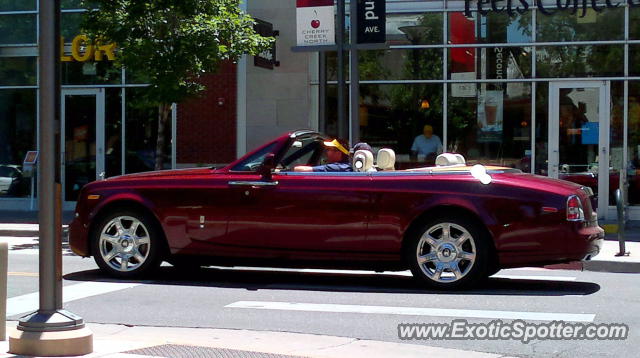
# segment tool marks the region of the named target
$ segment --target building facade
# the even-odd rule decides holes
[[[411,154],[413,142],[429,124],[446,151],[462,153],[468,161],[514,167],[533,173],[571,180],[592,186],[598,194],[599,216],[613,218],[614,192],[625,179],[631,218],[640,220],[640,161],[640,0],[597,0],[588,2],[532,0],[506,1],[386,0],[386,43],[378,48],[358,50],[359,80],[359,104],[357,137],[375,147],[390,147],[397,152],[399,167],[423,165],[428,158]],[[278,31],[272,66],[261,66],[251,57],[221,66],[220,71],[205,78],[208,89],[201,98],[178,104],[174,110],[165,161],[167,168],[227,163],[268,139],[292,129],[311,128],[337,135],[337,65],[335,48],[320,52],[302,52],[296,45],[296,2],[292,0],[250,1],[243,5],[248,12]],[[70,61],[63,62],[63,163],[65,197],[70,206],[81,185],[102,175],[109,176],[153,169],[157,110],[139,101],[145,86],[142,77],[114,68],[106,55],[79,62],[73,55],[73,41],[80,33],[78,26],[82,11],[77,0],[63,1],[62,32]],[[0,208],[29,208],[30,180],[19,176],[25,152],[37,149],[37,0],[0,0],[0,184]]]

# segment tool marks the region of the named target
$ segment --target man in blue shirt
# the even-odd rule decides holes
[[[326,141],[322,143],[325,145],[326,164],[315,166],[296,166],[293,171],[300,172],[337,172],[352,171],[349,154],[348,143],[335,139],[332,141]]]
[[[425,125],[423,129],[423,134],[418,136],[414,139],[413,144],[411,148],[411,153],[413,156],[420,155],[425,155],[425,157],[434,156],[442,153],[443,149],[442,143],[439,137],[433,134],[433,127],[430,125]]]

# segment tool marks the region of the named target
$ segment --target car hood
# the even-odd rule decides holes
[[[208,175],[216,171],[208,167],[206,168],[194,168],[171,170],[165,170],[137,173],[113,177],[106,179],[106,181],[115,181],[137,179],[148,179],[152,178],[156,179],[165,178],[179,177],[183,176],[187,176]]]

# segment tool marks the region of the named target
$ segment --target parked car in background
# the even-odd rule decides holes
[[[515,168],[467,166],[460,155],[445,154],[437,158],[436,166],[394,171],[393,152],[385,149],[378,154],[377,167],[365,159],[354,172],[293,172],[297,165],[313,166],[321,163],[327,137],[314,131],[302,130],[289,133],[269,142],[222,169],[204,168],[162,171],[120,176],[88,184],[80,192],[74,220],[70,226],[70,245],[74,252],[85,257],[92,256],[103,271],[118,277],[130,277],[151,272],[165,259],[179,267],[203,265],[313,267],[388,270],[411,270],[416,278],[431,287],[456,288],[477,284],[502,268],[533,266],[589,259],[599,252],[604,235],[588,197],[594,195],[589,188],[565,181],[523,173]]]
[[[17,165],[0,164],[0,195],[13,196],[20,196],[22,189],[24,185],[24,179],[21,171]]]

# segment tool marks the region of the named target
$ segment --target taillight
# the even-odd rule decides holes
[[[567,202],[566,219],[569,221],[584,221],[584,211],[579,197],[575,195],[568,196]]]

